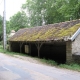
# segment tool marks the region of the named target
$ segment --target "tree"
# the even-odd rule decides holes
[[[17,12],[17,13],[13,15],[10,19],[10,29],[12,29],[16,31],[20,29],[21,28],[23,28],[28,27],[26,14],[23,12]]]
[[[65,20],[69,20],[78,19],[80,18],[80,0],[65,0],[66,2],[66,4],[63,4],[59,9],[60,13],[63,14],[64,14]]]
[[[6,21],[6,33],[9,34],[11,30],[10,27],[10,22],[8,21]]]
[[[29,19],[28,17],[30,25],[33,26],[38,26],[44,24],[42,23],[49,24],[57,22],[64,21],[64,17],[58,10],[59,8],[57,4],[57,1],[59,2],[59,0],[56,1],[56,0],[26,0],[26,3],[22,5],[22,9],[25,10],[25,8],[27,12],[29,15]],[[62,6],[61,4],[60,6]]]
[[[28,21],[31,27],[32,26],[38,26],[44,24],[42,23],[48,24],[52,24],[53,23],[65,21],[67,20],[78,19],[80,18],[80,0],[26,0],[26,3],[22,5],[22,8],[24,12],[26,9],[26,13],[28,13]]]
[[[2,40],[3,28],[3,19],[1,15],[0,16],[0,42]]]

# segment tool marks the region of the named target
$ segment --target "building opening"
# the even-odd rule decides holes
[[[48,44],[43,44],[43,46],[41,48],[40,52],[40,56],[41,58],[50,59],[56,61],[58,63],[65,63],[66,61],[66,44],[64,43],[59,43],[51,44],[53,43],[50,44],[46,43]]]

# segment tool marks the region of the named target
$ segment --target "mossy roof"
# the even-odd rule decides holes
[[[32,41],[30,42],[37,41],[47,41],[60,40],[65,38],[66,37],[70,37],[79,29],[80,25],[80,20],[73,20],[73,21],[59,22],[61,23],[50,24],[42,26],[35,27],[31,28],[26,28],[18,30],[15,35],[14,35],[8,40],[11,41],[30,41],[28,42]]]

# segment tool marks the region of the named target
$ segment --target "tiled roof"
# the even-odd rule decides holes
[[[27,28],[21,29],[20,30],[16,32],[16,34],[11,37],[9,41],[46,41],[59,40],[64,39],[66,37],[70,37],[77,31],[80,26],[80,20],[73,20],[73,21],[59,22],[61,23],[50,24],[42,26],[35,27],[31,28]]]

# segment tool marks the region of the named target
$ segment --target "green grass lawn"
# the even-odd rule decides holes
[[[80,64],[75,63],[67,64],[57,64],[55,61],[51,60],[47,60],[44,58],[42,59],[35,57],[31,57],[37,60],[38,60],[44,64],[45,64],[58,67],[60,68],[64,68],[72,70],[79,71],[80,73]],[[30,56],[26,54],[20,53],[11,52],[7,50],[4,50],[1,44],[0,46],[0,52],[11,56],[18,55],[22,56],[26,56],[30,57],[32,56]]]

